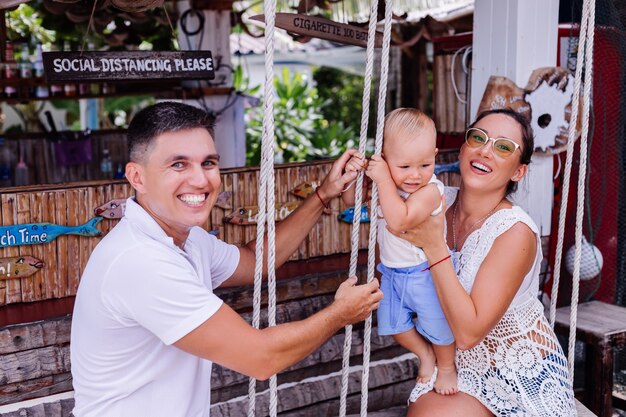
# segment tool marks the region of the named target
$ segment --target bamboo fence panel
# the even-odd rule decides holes
[[[133,195],[133,190],[124,180],[112,181],[98,181],[87,183],[64,184],[10,189],[9,193],[0,193],[0,212],[2,225],[24,224],[42,222],[72,226],[83,224],[95,216],[93,209],[113,199],[127,198]],[[0,248],[0,257],[31,255],[45,262],[45,268],[29,277],[0,280],[0,305],[65,297],[75,295],[81,275],[91,253],[102,237],[62,235],[47,244]],[[223,222],[224,216],[239,207],[257,205],[258,180],[259,172],[258,167],[223,170],[221,190],[231,192],[232,207],[224,209],[215,207],[206,226],[208,230],[219,230],[219,238],[227,242],[242,245],[256,238],[256,226],[227,224]],[[350,252],[350,224],[338,221],[337,215],[347,208],[339,198],[330,202],[331,213],[322,215],[307,237],[290,260],[299,260]],[[280,165],[276,169],[276,202],[280,203],[301,200],[290,192],[294,187],[303,182],[321,181],[330,169],[331,161]],[[103,237],[117,224],[117,220],[104,218],[98,225]],[[360,248],[367,248],[370,224],[362,223],[361,228]],[[457,152],[441,151],[438,156],[439,164],[455,161]],[[446,184],[458,185],[458,174],[442,173],[439,178]]]

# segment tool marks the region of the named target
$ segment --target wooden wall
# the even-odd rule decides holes
[[[28,399],[72,391],[69,352],[71,315],[41,321],[0,327],[0,407]],[[345,279],[349,264],[349,241],[350,225],[338,221],[335,216],[343,207],[338,199],[332,202],[333,214],[323,216],[289,263],[278,270],[277,301],[277,322],[283,322],[303,319],[331,303],[337,286]],[[79,184],[61,188],[43,188],[18,190],[0,195],[2,224],[45,222],[73,225],[83,223],[92,217],[93,208],[113,198],[121,198],[130,195],[129,185],[121,182]],[[75,294],[80,274],[90,253],[100,239],[75,236],[60,236],[50,244],[0,249],[0,257],[31,254],[45,260],[48,264],[45,269],[28,278],[0,282],[2,304],[66,297]],[[341,331],[309,357],[279,374],[279,413],[284,417],[337,415],[340,387],[340,377],[343,336]],[[388,337],[378,337],[374,322],[370,379],[370,411],[404,404],[414,382],[417,370],[417,361]],[[212,387],[212,417],[246,415],[248,377],[216,365],[213,372]],[[296,198],[288,193],[296,184],[321,178],[331,165],[327,162],[283,165],[277,168],[277,201],[289,201]],[[233,192],[234,207],[255,204],[258,169],[235,169],[222,172],[223,189]],[[349,390],[348,413],[357,413],[360,402],[360,367],[363,344],[363,330],[361,324],[354,329]],[[255,227],[221,224],[225,211],[216,207],[206,228],[219,230],[222,238],[229,242],[242,243],[255,237]],[[74,403],[71,398],[3,414],[8,417],[26,416],[67,417]],[[252,287],[226,288],[215,292],[247,320],[251,319]],[[268,401],[265,382],[258,382],[258,415],[265,415]],[[364,250],[359,259],[358,275],[364,279],[366,271],[366,254]],[[441,152],[438,157],[441,164],[453,161],[457,152]],[[443,174],[438,177],[448,184],[457,184],[458,174]],[[114,225],[115,221],[103,220],[99,227],[105,234]],[[363,225],[361,247],[367,236]]]

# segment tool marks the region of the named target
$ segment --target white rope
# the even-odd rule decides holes
[[[463,52],[461,64],[466,77],[469,70],[467,64],[467,59],[472,50],[472,46],[466,46],[459,49],[453,54],[451,65],[450,74],[453,90],[458,101],[463,104],[467,104],[467,100],[461,98],[456,84],[455,75],[455,67],[456,58],[459,53]],[[467,95],[467,91],[465,94]]]
[[[370,100],[373,68],[373,62],[377,17],[378,0],[373,0],[371,4],[367,46],[366,53],[366,66],[364,80],[364,87],[362,101],[362,113],[359,144],[359,152],[364,156],[366,150]],[[361,218],[362,194],[362,189],[364,173],[360,171],[357,176],[355,194],[354,214],[353,218],[351,240],[351,249],[349,271],[349,276],[355,276],[358,257],[360,222]],[[340,398],[339,417],[345,417],[346,415],[349,373],[349,363],[352,340],[352,325],[346,325],[344,333],[344,347],[342,359],[341,387]]]
[[[264,4],[265,24],[265,60],[264,109],[263,130],[259,181],[256,250],[253,302],[253,326],[259,328],[260,320],[262,275],[263,263],[265,222],[267,221],[268,239],[267,269],[268,273],[268,324],[273,327],[276,323],[275,317],[276,307],[275,282],[275,230],[274,213],[275,209],[274,196],[274,147],[273,82],[274,76],[273,65],[276,0],[266,0]],[[277,393],[276,374],[270,378],[270,399],[269,412],[272,417],[277,416]],[[249,380],[249,399],[248,416],[253,417],[255,413],[256,397],[256,381],[253,377]]]
[[[582,231],[584,211],[585,189],[587,170],[588,149],[589,115],[592,88],[593,66],[593,53],[595,22],[595,0],[586,0],[584,4],[588,9],[583,8],[583,15],[588,20],[587,25],[585,48],[584,52],[585,60],[584,88],[583,97],[583,113],[580,149],[580,159],[578,183],[578,192],[575,234],[575,250],[574,267],[572,288],[568,353],[568,362],[570,373],[570,381],[573,386],[577,314],[580,280],[580,270],[582,243]]]
[[[564,233],[575,139],[579,113],[581,82],[584,67],[585,71],[584,80],[582,126],[580,150],[580,158],[575,238],[575,256],[572,287],[572,294],[570,320],[570,330],[568,348],[568,363],[571,381],[573,382],[575,351],[575,343],[580,273],[580,262],[582,238],[582,219],[584,212],[585,184],[587,157],[587,142],[589,126],[589,112],[591,96],[593,65],[593,46],[595,19],[595,5],[594,0],[584,0],[578,47],[578,54],[579,60],[576,67],[572,105],[572,112],[570,120],[564,176],[562,191],[562,199],[559,218],[558,236],[555,261],[552,294],[550,310],[550,324],[554,327],[556,315],[556,304],[559,286],[563,247]]]
[[[385,15],[382,50],[381,55],[381,69],[378,95],[377,119],[375,149],[375,153],[379,156],[382,152],[385,114],[385,105],[387,93],[390,48],[392,13],[393,7],[392,0],[385,0]],[[365,321],[364,337],[363,366],[361,382],[361,417],[367,417],[369,373],[372,318],[371,313]],[[367,281],[369,283],[374,279],[377,227],[378,197],[377,186],[373,182],[372,189],[370,224],[370,230],[368,250],[368,258]]]

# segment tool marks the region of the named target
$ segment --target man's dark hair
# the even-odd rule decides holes
[[[529,120],[523,115],[510,108],[503,108],[501,109],[497,109],[487,110],[480,113],[475,120],[469,127],[470,128],[474,127],[479,121],[488,116],[494,114],[502,114],[514,119],[520,127],[522,132],[522,140],[523,144],[521,148],[520,163],[528,165],[530,164],[532,155],[534,151],[534,134]],[[507,195],[511,194],[517,190],[518,181],[509,181],[506,191]]]
[[[135,162],[141,162],[154,139],[160,135],[165,133],[198,128],[205,128],[213,138],[215,118],[201,109],[185,104],[174,102],[162,102],[147,107],[138,112],[133,118],[129,126],[127,133],[129,160]]]

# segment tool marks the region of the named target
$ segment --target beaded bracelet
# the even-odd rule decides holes
[[[450,255],[449,255],[434,263],[428,267],[422,270],[421,271],[421,272],[425,272],[425,271],[429,270],[440,263],[450,258],[452,256]]]
[[[330,209],[330,204],[326,204],[320,195],[317,188],[314,191],[316,195],[320,201],[322,205],[325,209]]]

